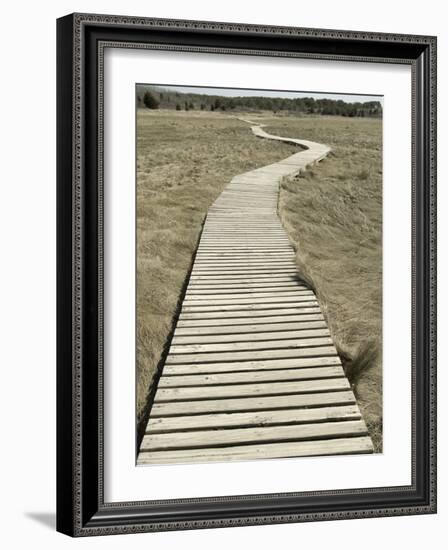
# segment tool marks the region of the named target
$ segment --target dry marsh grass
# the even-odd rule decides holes
[[[209,207],[232,177],[237,174],[281,159],[295,151],[294,146],[255,139],[246,124],[236,119],[220,113],[196,112],[151,111],[142,109],[137,112],[137,380],[137,420],[140,435],[148,414],[155,380],[162,365],[195,252],[203,221]]]

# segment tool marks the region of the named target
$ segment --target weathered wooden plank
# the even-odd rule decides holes
[[[256,245],[250,244],[258,239],[255,237],[240,239],[235,237],[228,243],[215,239],[210,239],[206,243],[206,239],[202,239],[198,249],[198,253],[203,254],[208,254],[229,253],[233,251],[236,254],[242,254],[246,252],[249,254],[258,254],[280,252],[291,254],[293,254],[294,250],[291,245],[285,242],[257,241]]]
[[[274,324],[317,321],[323,320],[323,316],[319,308],[315,308],[315,313],[303,312],[293,315],[279,315],[271,314],[267,316],[249,316],[246,318],[240,318],[236,319],[232,317],[228,318],[180,318],[177,324],[177,328],[202,327],[223,327],[230,326],[235,327],[249,325],[259,326],[269,324]]]
[[[204,414],[224,412],[228,413],[235,412],[242,412],[278,410],[288,410],[300,407],[319,407],[331,405],[342,405],[355,404],[356,402],[353,392],[349,391],[325,392],[310,394],[300,394],[243,398],[215,399],[192,401],[162,402],[154,403],[151,412],[151,417],[169,417],[183,415],[189,415]]]
[[[232,220],[227,220],[228,216],[223,217],[215,214],[212,217],[207,219],[207,221],[204,225],[204,230],[225,227],[226,227],[230,230],[234,230],[243,227],[253,227],[259,229],[263,227],[261,221],[252,218],[246,221],[240,217],[234,216],[233,215]],[[271,217],[271,219],[265,218],[267,227],[278,230],[283,228],[277,219]],[[272,191],[270,195],[263,198],[263,202],[273,205],[275,209],[276,197],[276,191]],[[250,202],[254,200],[254,193],[247,193],[247,198],[244,199],[244,202]],[[234,196],[237,196],[245,193],[244,189],[235,190]]]
[[[216,206],[219,201],[231,204],[238,204],[238,201],[244,204],[252,204],[255,206],[260,206],[264,207],[266,204],[275,205],[276,196],[275,189],[269,189],[261,190],[257,194],[257,187],[250,188],[247,186],[240,186],[239,188],[235,189],[227,187],[223,190],[219,198],[215,203]]]
[[[247,231],[254,232],[258,232],[258,235],[270,235],[271,230],[275,232],[278,230],[271,226],[269,226],[267,221],[265,220],[263,225],[257,226],[252,227],[248,226],[239,226],[236,230],[236,232],[243,233]],[[225,224],[218,224],[212,227],[205,227],[201,235],[201,236],[208,234],[208,232],[212,233],[216,233],[221,231],[227,231]],[[228,222],[231,224],[235,224],[235,222],[231,220]],[[282,229],[283,233],[284,231],[283,227]],[[291,246],[291,243],[288,244]]]
[[[228,305],[240,305],[282,303],[295,304],[299,302],[314,303],[317,301],[313,292],[306,291],[302,293],[283,294],[279,293],[273,296],[269,296],[255,297],[251,296],[247,298],[238,296],[233,298],[222,297],[212,298],[204,297],[201,300],[193,298],[184,299],[184,309],[195,306],[206,307],[215,305],[219,306]]]
[[[280,230],[284,232],[284,229],[281,224],[269,222],[267,218],[258,223],[251,221],[244,223],[236,218],[233,217],[227,221],[228,216],[225,218],[215,219],[206,223],[204,226],[203,233],[210,231],[225,230],[228,228],[233,231],[237,230],[241,231],[250,230],[263,231],[274,230],[272,231]]]
[[[233,237],[228,245],[216,239],[209,239],[213,243],[210,247],[202,240],[198,252],[201,254],[224,252],[230,252],[227,250],[222,250],[229,247],[237,254],[241,254],[244,250],[245,247],[250,247],[250,241],[256,240],[256,237],[245,237],[241,239]],[[252,253],[274,252],[280,247],[282,252],[284,252],[283,256],[277,256],[269,258],[271,260],[294,260],[292,249],[282,246],[278,241],[266,243],[260,240],[258,244],[259,247],[263,246],[263,249],[257,250],[251,248]],[[222,256],[220,259],[230,259],[230,258]],[[211,246],[216,247],[216,249],[212,249]],[[210,248],[210,251],[205,249]],[[267,248],[270,250],[263,250]]]
[[[249,350],[257,351],[262,350],[298,349],[322,346],[331,346],[333,343],[331,337],[321,337],[305,338],[301,339],[297,338],[280,340],[256,341],[231,342],[203,344],[176,344],[172,343],[170,348],[169,355],[178,354],[199,354],[213,352],[242,351]]]
[[[237,252],[232,253],[226,252],[221,254],[208,252],[198,252],[194,261],[222,261],[226,260],[237,261],[241,260],[242,261],[246,260],[255,261],[267,261],[280,259],[295,260],[295,255],[292,251],[256,253],[255,252],[244,254]]]
[[[205,244],[200,245],[198,251],[201,254],[207,254],[211,253],[215,254],[224,253],[222,254],[233,252],[236,254],[244,254],[272,252],[282,252],[290,254],[294,252],[290,245],[284,246],[285,245],[273,244],[268,246],[264,244],[259,246],[251,247],[249,243],[242,243],[234,242],[233,245],[224,245],[223,243]]]
[[[201,238],[201,243],[208,240],[214,243],[228,242],[233,245],[234,240],[246,241],[250,244],[253,239],[257,239],[257,244],[259,245],[265,243],[270,244],[272,243],[290,245],[290,241],[284,232],[280,232],[267,235],[262,232],[253,230],[253,232],[244,231],[228,232],[203,232]]]
[[[230,240],[234,238],[243,239],[248,237],[254,239],[260,236],[260,240],[256,242],[258,244],[266,242],[279,241],[290,245],[290,242],[284,231],[276,230],[277,229],[268,230],[268,228],[243,228],[235,230],[231,230],[229,229],[216,227],[215,229],[204,229],[201,236],[201,241],[208,238],[211,240],[215,239],[217,243],[225,239]]]
[[[234,288],[223,288],[219,286],[215,288],[191,288],[186,292],[185,299],[192,300],[221,300],[225,299],[266,298],[304,296],[315,296],[312,291],[305,287],[291,285],[291,286],[284,288],[279,287],[257,288],[240,287]]]
[[[225,298],[233,294],[235,298],[244,296],[257,298],[266,297],[274,297],[280,295],[294,295],[301,294],[302,296],[311,291],[311,289],[305,285],[292,281],[284,281],[279,284],[267,282],[262,283],[256,282],[254,283],[236,282],[216,284],[204,282],[192,283],[187,289],[186,296],[196,299],[200,299],[203,295],[207,299],[210,297],[218,299]]]
[[[273,277],[269,276],[253,277],[246,278],[237,276],[230,278],[211,277],[190,278],[189,284],[188,288],[193,291],[204,289],[212,290],[217,289],[227,289],[232,288],[247,289],[258,288],[253,285],[257,285],[261,288],[266,288],[270,287],[274,289],[282,285],[293,285],[302,286],[305,284],[298,280],[296,276],[292,275],[282,275]]]
[[[286,256],[288,258],[296,257],[295,256],[294,250],[291,245],[288,248],[282,247],[281,250],[262,250],[250,249],[250,252],[248,252],[248,256],[252,258],[278,258]],[[196,257],[203,258],[201,257],[210,258],[217,258],[240,257],[245,257],[245,255],[241,253],[241,251],[237,250],[219,253],[220,252],[205,251],[201,251],[201,247],[199,247],[197,252]]]
[[[205,269],[197,268],[198,269],[193,268],[192,273],[192,277],[210,275],[208,276],[221,277],[224,275],[237,275],[241,276],[258,274],[272,275],[273,274],[295,274],[296,272],[294,268],[284,268],[267,267],[265,268],[237,268],[233,269],[227,268],[220,270],[214,270],[210,268]]]
[[[163,377],[172,375],[187,374],[206,374],[230,372],[260,371],[267,370],[277,370],[333,366],[342,365],[339,358],[336,354],[332,356],[308,357],[297,358],[275,359],[223,362],[189,364],[165,364],[163,371]]]
[[[246,299],[264,299],[284,297],[304,297],[308,296],[315,297],[314,292],[308,288],[298,285],[285,288],[269,288],[253,289],[247,288],[227,289],[219,287],[214,289],[190,289],[186,291],[185,300],[200,300],[204,301],[213,300]]]
[[[289,262],[277,263],[252,263],[248,262],[244,264],[235,264],[226,263],[210,265],[212,264],[201,264],[199,263],[193,268],[192,273],[198,274],[209,273],[214,276],[220,273],[224,274],[228,272],[232,274],[257,273],[260,272],[279,273],[288,272],[288,274],[296,274],[296,266],[294,261],[287,261]]]
[[[328,329],[324,320],[304,322],[261,324],[253,324],[243,325],[233,324],[230,326],[219,326],[199,327],[177,326],[174,336],[182,336],[180,337],[199,335],[227,335],[238,334],[241,332],[246,334],[250,333],[254,334],[266,332],[270,333],[294,331],[295,332],[317,329]]]
[[[275,246],[259,248],[258,250],[252,249],[245,243],[234,243],[233,246],[216,245],[199,247],[198,252],[201,254],[229,254],[231,251],[238,255],[247,255],[249,259],[253,256],[250,255],[256,253],[260,254],[268,252],[272,253],[278,251],[283,252],[286,259],[291,260],[294,253],[291,248],[281,247]],[[229,259],[229,256],[225,257]]]
[[[214,245],[217,244],[221,245],[224,244],[228,244],[232,246],[236,243],[245,244],[251,244],[252,241],[257,240],[258,245],[266,244],[271,246],[284,245],[289,245],[289,240],[285,237],[277,237],[271,236],[268,238],[261,238],[259,231],[257,236],[256,232],[252,233],[241,232],[237,234],[230,234],[218,236],[210,235],[203,235],[201,238],[201,244],[204,244],[208,242]]]
[[[212,239],[210,238],[201,240],[201,245],[207,246],[207,243],[210,244],[218,249],[225,247],[232,247],[233,249],[239,246],[242,247],[246,246],[250,246],[250,242],[258,238],[254,236],[247,236],[243,238],[232,237],[226,240],[222,239]],[[275,248],[285,243],[285,241],[280,241],[276,239],[267,241],[259,240],[258,243],[259,246],[266,245]]]
[[[222,192],[218,199],[215,202],[215,206],[219,205],[220,206],[224,205],[238,206],[240,202],[245,206],[248,204],[257,207],[265,208],[266,204],[274,206],[276,197],[275,194],[275,188],[264,189],[261,193],[257,193],[257,187],[242,186],[238,189],[234,189],[226,187]]]
[[[267,309],[256,309],[252,308],[227,311],[219,310],[221,311],[182,311],[180,315],[181,320],[205,319],[212,318],[218,319],[233,318],[253,318],[266,317],[264,318],[283,316],[283,321],[287,321],[286,316],[293,315],[319,314],[322,313],[318,305],[313,306],[295,307],[275,307]]]
[[[209,231],[216,231],[221,229],[226,230],[226,229],[242,231],[249,230],[255,230],[261,232],[265,232],[272,230],[274,231],[279,230],[285,230],[282,226],[271,222],[270,218],[266,217],[258,222],[251,220],[245,223],[237,217],[233,216],[229,216],[218,218],[214,216],[213,220],[209,220],[204,226],[203,233]]]
[[[283,227],[276,222],[273,216],[266,212],[263,213],[259,220],[252,218],[245,221],[236,215],[229,213],[223,213],[223,215],[216,213],[213,214],[204,225],[203,231],[214,231],[221,229],[233,231],[242,230],[256,230],[261,231],[265,230],[265,235],[270,235],[266,231],[267,229],[275,231],[284,231]],[[276,205],[272,208],[275,209]]]
[[[291,253],[268,257],[253,257],[249,256],[245,257],[237,257],[235,256],[231,257],[227,256],[215,257],[196,257],[195,261],[195,265],[216,265],[220,267],[227,265],[243,265],[290,265],[291,263],[295,263],[295,258]]]
[[[208,231],[215,232],[219,229],[223,229],[224,231],[237,232],[240,230],[249,230],[254,231],[264,229],[260,225],[263,221],[248,220],[247,223],[236,217],[233,218],[227,222],[221,217],[219,220],[214,214],[205,225],[203,231]],[[271,207],[274,211],[277,201],[267,197],[261,205],[262,210],[266,212]],[[266,223],[273,232],[286,235],[282,227],[280,227],[274,223],[265,217]],[[246,210],[246,203],[254,200],[251,196],[242,203],[242,210]],[[264,235],[270,235],[270,233],[265,232]],[[234,224],[230,223],[234,220]]]
[[[274,288],[289,285],[295,285],[295,287],[303,287],[311,289],[306,282],[300,279],[297,274],[289,274],[272,277],[268,276],[253,277],[247,278],[243,276],[235,278],[238,280],[227,280],[227,277],[220,281],[215,278],[217,277],[210,278],[210,282],[204,281],[199,281],[191,280],[188,286],[188,290],[196,290],[196,287],[207,287],[212,286],[216,288],[222,285],[223,288],[239,287],[251,288],[254,287],[272,287]]]
[[[198,277],[190,278],[189,285],[189,291],[196,292],[203,290],[232,290],[234,288],[239,291],[261,289],[261,291],[272,289],[272,291],[281,290],[281,285],[294,285],[293,290],[296,288],[300,290],[304,290],[308,289],[304,283],[300,281],[295,277],[290,275],[272,276],[248,277],[236,275],[230,278],[210,277]],[[259,285],[257,287],[252,285]]]
[[[138,460],[140,464],[179,463],[229,461],[254,459],[283,458],[292,457],[371,453],[373,449],[370,437],[363,436],[359,437],[340,438],[325,440],[279,443],[260,445],[248,445],[225,448],[217,448],[175,451],[141,452]]]
[[[245,200],[248,198],[258,199],[262,201],[270,201],[277,198],[278,190],[278,186],[269,182],[261,183],[261,178],[258,178],[259,184],[255,185],[252,183],[240,183],[236,185],[229,183],[223,191],[220,197],[232,198],[236,199],[241,198]],[[257,220],[253,217],[253,213],[250,208],[248,211],[251,212],[251,218],[255,224]],[[242,222],[247,221],[241,216],[234,216]],[[217,213],[217,217],[223,218]]]
[[[220,283],[218,282],[200,282],[190,281],[187,292],[190,294],[206,293],[251,292],[273,292],[285,290],[303,289],[305,290],[309,288],[305,283],[298,282],[294,279],[290,279],[283,281],[273,281],[268,279],[264,282],[241,281]]]
[[[233,385],[224,385],[214,386],[175,388],[159,388],[156,393],[154,402],[179,401],[194,399],[202,400],[207,399],[250,397],[275,395],[301,393],[312,393],[320,391],[334,391],[351,389],[347,379],[343,378],[331,378],[324,379],[290,382],[266,383]]]
[[[279,238],[273,238],[265,239],[257,237],[256,235],[240,234],[239,236],[235,235],[231,236],[214,237],[205,235],[201,239],[201,248],[209,246],[226,247],[232,247],[239,246],[241,247],[248,246],[252,248],[251,244],[255,239],[257,242],[257,247],[262,248],[274,248],[281,247],[286,248],[291,246],[287,239]]]
[[[305,284],[294,281],[283,281],[279,283],[272,282],[256,283],[240,281],[220,284],[198,283],[192,282],[186,292],[186,298],[199,300],[203,297],[205,300],[210,299],[249,298],[269,298],[283,296],[311,296],[315,297],[313,290],[306,286]],[[251,286],[251,284],[256,284],[259,286]]]
[[[231,244],[236,241],[246,241],[250,243],[251,241],[256,239],[258,244],[262,243],[275,244],[281,243],[286,244],[291,244],[283,232],[270,231],[269,236],[263,237],[264,233],[260,230],[252,230],[254,231],[245,230],[235,231],[217,230],[213,232],[210,231],[202,233],[201,244],[208,240],[214,243],[228,242]]]
[[[195,282],[212,282],[216,283],[235,282],[243,282],[247,281],[260,282],[273,281],[277,282],[286,281],[298,281],[297,273],[288,273],[252,274],[234,274],[206,275],[205,274],[199,275],[191,274],[190,281]]]
[[[280,299],[275,302],[264,303],[238,304],[222,305],[218,304],[214,305],[188,305],[184,304],[182,307],[182,313],[199,313],[216,312],[220,313],[231,312],[248,312],[263,311],[287,309],[302,309],[319,307],[317,300],[309,298],[305,301],[295,300],[293,302],[289,301],[284,302]]]
[[[174,345],[183,344],[206,344],[232,342],[250,342],[280,340],[286,340],[306,338],[313,338],[330,335],[328,328],[311,329],[307,330],[263,332],[251,332],[242,330],[240,326],[240,330],[238,333],[228,334],[210,335],[198,334],[190,336],[180,335],[176,329],[171,343]]]
[[[224,298],[207,299],[199,300],[194,299],[184,300],[182,310],[186,312],[203,311],[217,311],[258,310],[297,307],[318,307],[318,303],[314,294],[308,295],[302,295],[298,294],[293,296],[282,296],[265,298],[232,298],[228,299]]]
[[[207,219],[204,225],[204,230],[220,228],[250,228],[252,227],[261,230],[265,227],[263,225],[265,222],[267,228],[276,230],[279,229],[278,223],[279,223],[278,217],[274,217],[271,209],[271,213],[264,211],[267,209],[263,208],[261,212],[252,213],[252,216],[245,221],[236,211],[232,212],[213,212]],[[250,209],[243,208],[242,210],[248,211]],[[257,214],[259,215],[256,217],[252,217]]]
[[[259,189],[258,186],[236,185],[229,184],[221,193],[220,197],[230,198],[243,200],[252,199],[262,202],[276,200],[277,198],[277,189],[273,186]]]
[[[255,249],[251,249],[249,253],[250,257],[264,257],[268,258],[285,256],[288,257],[295,257],[294,250],[290,244],[289,248],[282,247],[282,249],[273,251],[271,250],[259,251]],[[240,251],[226,252],[222,253],[222,255],[217,252],[208,251],[201,251],[201,247],[199,247],[197,253],[197,257],[233,257],[233,255],[239,256],[243,256]]]
[[[207,374],[193,373],[192,369],[188,375],[178,375],[162,376],[159,381],[158,387],[161,388],[214,385],[268,382],[293,381],[326,378],[344,377],[345,375],[341,366],[329,366],[331,367],[292,369],[265,371],[249,371],[237,373],[229,373]]]
[[[209,430],[163,434],[148,434],[144,436],[141,447],[141,451],[152,451],[174,449],[211,448],[220,446],[225,447],[244,444],[276,443],[282,441],[300,441],[344,437],[363,436],[367,434],[366,426],[363,420],[340,421],[306,424],[256,428],[231,428],[224,430]]]
[[[247,251],[252,254],[258,254],[282,252],[292,254],[294,253],[294,249],[290,242],[274,240],[258,240],[256,236],[244,237],[232,237],[229,243],[221,240],[209,238],[205,236],[201,238],[197,252],[201,254],[216,254],[220,252],[227,253],[235,252],[237,255]]]
[[[296,268],[296,263],[293,258],[264,260],[253,260],[249,259],[234,260],[226,259],[206,260],[208,261],[200,260],[195,262],[194,267],[197,270],[214,270],[218,269],[225,270],[234,270],[257,269],[261,268],[265,269],[269,268]]]
[[[241,209],[254,209],[266,211],[273,210],[276,204],[275,197],[273,194],[262,196],[257,196],[254,191],[245,195],[241,191],[238,193],[234,193],[223,191],[222,195],[215,201],[214,207],[224,208],[229,207]],[[250,189],[246,190],[250,192]]]
[[[234,361],[251,360],[275,359],[309,357],[321,357],[337,354],[336,349],[332,346],[325,346],[307,347],[291,349],[274,349],[251,351],[211,352],[213,353],[187,354],[169,354],[166,360],[166,364],[184,364],[214,362]]]
[[[295,261],[295,255],[290,251],[283,251],[283,254],[278,254],[267,256],[259,255],[257,256],[249,254],[245,257],[237,252],[233,255],[222,256],[214,255],[216,256],[211,256],[204,252],[200,252],[200,256],[196,256],[195,261],[206,262],[243,262],[246,260],[252,262],[280,262]],[[238,240],[234,238],[234,242]],[[256,237],[252,238],[256,240]]]
[[[285,289],[279,288],[275,289],[271,288],[252,289],[245,288],[229,289],[224,289],[220,288],[216,289],[201,289],[197,290],[191,289],[186,292],[185,300],[198,300],[221,299],[254,298],[266,298],[302,295],[300,296],[313,295],[313,292],[305,287],[295,287],[292,285]]]
[[[284,273],[280,272],[274,272],[266,274],[262,273],[248,273],[244,274],[239,272],[222,274],[221,278],[216,274],[207,275],[203,274],[197,276],[203,279],[208,279],[212,282],[220,282],[220,280],[224,283],[241,282],[245,282],[249,283],[254,282],[283,282],[287,281],[292,282],[292,281],[303,284],[303,282],[298,275],[296,271]],[[234,279],[238,279],[235,282]]]
[[[190,430],[199,430],[235,427],[260,426],[268,426],[284,424],[296,424],[316,422],[353,420],[361,419],[361,415],[357,405],[350,405],[346,406],[338,406],[304,409],[275,410],[269,411],[258,411],[246,413],[223,413],[170,417],[150,417],[145,433],[159,433],[178,432]]]
[[[249,271],[245,272],[241,271],[212,272],[208,271],[192,271],[190,278],[191,281],[196,282],[220,283],[231,282],[243,282],[252,280],[255,282],[260,282],[268,280],[275,281],[292,281],[297,276],[295,271],[288,271],[281,270],[277,271]]]
[[[246,246],[250,251],[248,253],[254,256],[259,255],[259,256],[278,257],[282,254],[288,257],[294,256],[294,248],[289,244],[283,244],[277,247],[277,243],[266,246],[264,244],[260,246],[260,243],[253,247],[248,243],[242,243],[242,246]],[[216,255],[221,251],[211,250],[203,250],[203,248],[207,248],[204,243],[200,243],[197,253],[205,256],[212,255]],[[236,249],[232,249],[235,254],[241,255],[243,251]],[[223,254],[231,255],[232,251],[224,249]],[[253,239],[254,243],[255,239]]]

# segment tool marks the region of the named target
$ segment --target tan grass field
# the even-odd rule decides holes
[[[299,271],[315,289],[350,381],[353,385],[377,452],[381,450],[382,435],[381,342],[382,290],[381,237],[382,189],[382,120],[363,118],[275,116],[249,114],[248,118],[267,125],[266,130],[273,134],[313,140],[330,145],[334,151],[330,156],[303,176],[282,182],[279,204],[279,214],[296,248]],[[234,175],[281,159],[297,151],[295,146],[256,138],[246,124],[227,114],[204,112],[151,111],[141,109],[137,116],[137,422],[143,427],[149,410],[154,383],[162,365],[192,262],[207,209]]]

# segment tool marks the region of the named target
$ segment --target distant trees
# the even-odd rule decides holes
[[[143,102],[145,106],[149,109],[158,109],[159,107],[160,102],[159,101],[151,92],[147,91],[146,91],[143,97]]]
[[[166,89],[158,89],[157,87],[139,86],[137,90],[137,106],[152,109],[162,108],[167,109],[185,110],[218,111],[270,111],[276,113],[284,112],[296,115],[314,115],[354,117],[382,117],[382,107],[380,101],[358,102],[347,102],[340,99],[305,97],[286,98],[282,97],[246,96],[233,97],[192,93],[183,93]]]

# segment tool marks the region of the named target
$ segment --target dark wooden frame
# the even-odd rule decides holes
[[[57,21],[57,119],[58,156],[57,175],[58,294],[57,505],[57,530],[73,536],[79,536],[337,519],[432,513],[436,512],[436,374],[436,259],[436,37],[202,22],[167,20],[84,14],[73,14]],[[412,459],[413,473],[411,486],[368,489],[236,496],[162,501],[105,503],[103,495],[102,462],[103,455],[102,436],[102,230],[102,58],[104,46],[229,53],[408,64],[412,67],[413,279],[412,360],[413,384],[412,388],[413,432]]]

